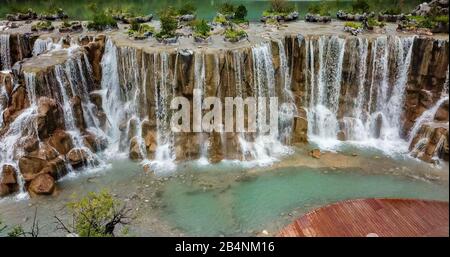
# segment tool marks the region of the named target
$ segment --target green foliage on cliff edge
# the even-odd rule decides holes
[[[349,27],[355,29],[359,29],[363,27],[362,23],[358,22],[345,22],[344,26],[347,27]]]
[[[89,9],[92,13],[92,20],[87,24],[87,28],[91,30],[95,30],[99,31],[107,29],[117,28],[117,22],[110,14],[105,11],[101,10],[99,10],[96,4],[94,3],[93,3],[88,6]]]
[[[178,15],[178,11],[172,7],[168,7],[168,8],[160,10],[158,13],[158,15],[160,19],[161,24],[161,28],[160,32],[155,35],[158,38],[168,38],[173,37],[175,36],[175,32],[178,26],[178,21],[177,17]]]
[[[196,20],[194,23],[194,35],[200,37],[205,38],[209,37],[211,29],[211,28],[206,21],[207,20],[201,19],[203,20]]]
[[[324,1],[321,1],[323,2],[313,4],[308,8],[308,12],[312,14],[314,14],[322,16],[331,16],[330,11],[329,13],[330,8],[328,4]]]

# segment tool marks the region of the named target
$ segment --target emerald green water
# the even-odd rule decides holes
[[[449,186],[447,180],[430,181],[401,175],[403,169],[426,170],[426,164],[380,159],[385,164],[383,170],[363,171],[363,167],[350,169],[297,167],[277,168],[250,168],[235,162],[224,162],[212,165],[202,165],[195,162],[180,164],[176,171],[158,176],[144,171],[138,163],[127,160],[114,160],[106,169],[89,171],[68,176],[58,182],[58,193],[53,196],[39,197],[19,201],[5,198],[0,200],[0,217],[9,226],[20,224],[27,228],[31,226],[32,218],[37,207],[41,236],[65,236],[64,231],[56,230],[54,215],[69,219],[65,206],[75,196],[81,196],[92,191],[107,190],[133,210],[132,214],[134,218],[130,226],[130,236],[253,236],[264,230],[275,233],[298,217],[307,212],[327,204],[342,200],[374,197],[397,198],[416,198],[449,201]],[[435,171],[444,173],[449,171],[447,167]],[[390,169],[394,170],[399,175],[391,175]]]
[[[373,197],[400,198],[416,198],[442,200],[448,201],[449,195],[448,186],[412,179],[387,175],[372,175],[355,172],[326,172],[305,168],[288,168],[258,175],[237,183],[232,183],[224,187],[214,188],[203,188],[181,183],[175,180],[168,183],[164,192],[163,198],[167,206],[165,210],[165,217],[188,235],[204,235],[208,236],[229,235],[246,235],[265,229],[275,232],[291,220],[288,215],[282,215],[295,210],[293,214],[294,218],[315,207],[342,200]]]
[[[190,1],[182,0],[98,0],[94,1],[90,0],[55,0],[51,1],[45,0],[2,0],[0,7],[0,17],[4,17],[8,12],[15,11],[22,9],[32,8],[38,12],[42,12],[48,10],[53,6],[63,8],[69,16],[75,19],[80,19],[87,20],[90,16],[87,5],[95,1],[100,8],[121,8],[142,15],[150,13],[156,14],[158,10],[162,9],[168,6],[181,6],[187,2],[191,3],[197,7],[197,13],[199,18],[212,19],[214,16],[218,7],[224,2],[230,2],[236,4],[244,4],[248,10],[248,19],[252,21],[258,20],[261,14],[269,5],[269,1],[265,0],[233,0],[229,1],[223,0],[192,0]],[[350,7],[352,2],[351,0],[341,0],[339,1],[329,1],[330,13],[335,14],[338,9],[346,9]],[[374,11],[385,9],[393,6],[396,1],[388,0],[370,0],[369,3]],[[307,11],[309,6],[317,1],[312,0],[308,1],[303,0],[301,1],[293,0],[289,2],[296,6],[302,17]],[[402,8],[406,11],[412,10],[421,0],[405,0]]]

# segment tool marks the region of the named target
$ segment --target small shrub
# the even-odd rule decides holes
[[[449,16],[447,15],[438,15],[440,16],[435,16],[434,19],[435,22],[441,22],[439,23],[449,24]]]
[[[7,236],[10,237],[23,237],[25,236],[25,232],[22,226],[18,225],[17,225],[13,227],[12,230],[8,232]]]
[[[235,6],[233,4],[227,3],[222,3],[224,4],[220,5],[219,10],[220,13],[226,15],[234,15],[235,13]]]
[[[54,28],[52,24],[52,22],[48,21],[39,21],[39,22],[33,25],[32,24],[31,30],[34,31],[49,30],[53,30]]]
[[[319,3],[313,4],[308,8],[308,12],[312,14],[323,16],[329,16],[331,15],[329,11],[330,8],[329,7],[325,2],[323,2]]]
[[[347,27],[349,27],[355,29],[359,29],[363,27],[362,23],[356,22],[345,22],[344,26]]]
[[[183,5],[178,11],[179,14],[182,15],[194,14],[196,12],[197,8],[193,5],[191,3],[187,3]]]
[[[129,223],[125,220],[129,219],[126,214],[131,210],[124,208],[116,209],[120,203],[109,193],[103,190],[102,192],[96,193],[91,192],[79,200],[68,203],[67,206],[73,217],[73,225],[69,227],[64,224],[59,218],[55,216],[59,224],[58,228],[64,230],[69,233],[75,233],[80,236],[85,237],[103,237],[114,236],[116,226],[120,224],[124,225]]]
[[[173,7],[169,7],[160,11],[158,14],[160,18],[161,26],[161,30],[157,35],[156,33],[156,37],[161,38],[168,38],[173,37],[175,36],[175,32],[178,26],[177,12]]]
[[[367,20],[369,26],[372,27],[373,27],[377,26],[382,28],[386,25],[385,24],[384,22],[381,22],[374,18],[369,18],[368,21]]]
[[[248,13],[248,12],[245,6],[243,5],[239,5],[236,10],[235,15],[235,19],[238,20],[245,20]]]
[[[382,12],[383,14],[390,15],[398,15],[402,13],[400,12],[402,12],[400,7],[391,7],[393,8],[389,8]]]
[[[229,28],[225,30],[224,35],[225,39],[232,42],[236,42],[243,38],[243,37],[247,36],[247,34],[244,30],[240,29]]]
[[[370,9],[370,6],[366,0],[356,0],[352,5],[352,11],[355,13],[369,13]]]
[[[203,20],[196,21],[194,27],[194,35],[200,37],[205,38],[209,37],[211,29],[211,27],[207,24],[206,20],[202,19]]]
[[[293,6],[292,6],[285,0],[271,0],[270,5],[270,10],[275,13],[288,13],[294,10]]]
[[[220,15],[220,14],[216,16],[215,16],[213,20],[213,22],[224,25],[228,23],[228,21],[224,15]]]
[[[99,12],[101,13],[94,14],[94,15],[91,21],[87,24],[87,28],[91,30],[95,30],[99,31],[108,29],[117,28],[117,23],[115,19],[111,16],[103,12]]]

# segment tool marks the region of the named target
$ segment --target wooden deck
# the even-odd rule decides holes
[[[411,237],[434,236],[449,236],[449,203],[447,202],[405,199],[358,199],[339,202],[319,208],[301,217],[280,231],[278,236],[291,237],[317,236],[326,237],[334,236],[339,237],[358,237],[373,236],[388,237],[407,236]]]

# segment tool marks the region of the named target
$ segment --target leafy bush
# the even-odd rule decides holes
[[[53,30],[54,28],[52,24],[52,22],[48,21],[39,21],[39,22],[33,25],[32,25],[31,29],[32,31],[49,30]]]
[[[311,4],[313,5],[309,6],[308,11],[309,13],[318,15],[323,16],[329,16],[331,15],[329,11],[330,8],[329,7],[325,2],[320,2],[322,3]]]
[[[161,30],[157,35],[156,33],[156,37],[161,38],[167,38],[174,37],[175,35],[175,30],[177,29],[178,25],[178,21],[177,16],[178,12],[172,7],[168,7],[168,8],[161,10],[158,14],[160,18],[161,26]]]
[[[194,14],[196,12],[197,8],[193,5],[191,3],[187,3],[183,5],[178,11],[179,14],[182,15]]]
[[[374,27],[377,26],[382,28],[383,27],[386,25],[384,22],[379,22],[377,19],[373,18],[369,18],[368,20],[368,24],[370,27]]]
[[[125,225],[128,218],[126,215],[130,210],[126,210],[124,206],[120,209],[116,209],[119,203],[112,195],[105,191],[98,193],[89,192],[84,198],[77,201],[70,202],[67,206],[73,217],[73,231],[68,227],[62,223],[60,219],[56,217],[61,227],[58,228],[65,230],[70,233],[75,233],[80,236],[85,237],[101,237],[114,236],[114,232],[116,225],[121,224]]]
[[[270,5],[270,11],[274,13],[282,13],[286,14],[295,10],[296,9],[285,0],[271,0]]]
[[[225,39],[226,39],[232,42],[236,42],[243,38],[243,37],[247,36],[247,34],[244,30],[240,29],[229,28],[227,29],[226,29],[224,33]]]
[[[245,6],[243,5],[239,5],[236,10],[235,15],[235,19],[238,20],[245,20],[246,16],[247,16],[248,12]]]
[[[441,22],[439,23],[449,24],[449,16],[447,15],[438,15],[440,16],[435,16],[434,19],[435,22]]]
[[[147,24],[140,24],[136,22],[132,22],[132,23],[129,30],[128,31],[128,35],[131,37],[147,37],[145,36],[149,33],[153,34],[155,32],[155,28],[154,27]]]
[[[232,4],[226,2],[221,5],[220,4],[219,11],[220,13],[226,15],[234,15],[235,11],[235,6]]]
[[[402,13],[400,12],[402,12],[400,7],[394,7],[387,9],[382,12],[383,14],[390,15],[398,15]]]
[[[352,11],[355,13],[369,13],[370,9],[370,6],[366,0],[356,0],[352,5]]]
[[[13,227],[11,231],[9,231],[7,235],[9,236],[7,237],[21,237],[25,236],[25,232],[22,226],[18,225],[17,225]]]
[[[362,23],[358,22],[345,22],[344,26],[347,27],[353,28],[354,29],[358,29],[363,28],[363,27]]]
[[[220,24],[222,24],[223,25],[228,23],[228,21],[224,15],[218,15],[214,17],[213,22]]]
[[[211,28],[208,24],[206,20],[202,19],[203,20],[197,20],[194,25],[194,35],[199,37],[206,38],[210,35]]]
[[[91,30],[95,30],[99,31],[107,29],[117,28],[117,23],[115,19],[111,16],[103,12],[101,12],[94,15],[91,21],[87,24],[87,28]]]

